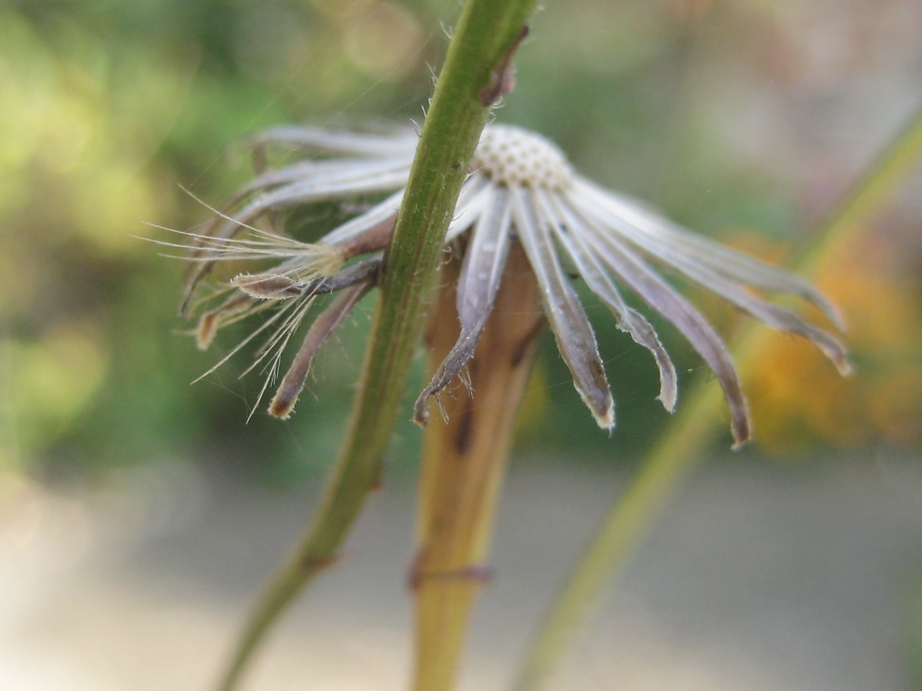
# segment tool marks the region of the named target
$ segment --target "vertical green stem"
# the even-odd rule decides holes
[[[388,447],[417,345],[429,288],[441,246],[467,167],[496,96],[497,71],[507,60],[509,50],[516,45],[535,0],[467,0],[455,30],[423,130],[385,266],[371,338],[345,444],[318,509],[305,534],[265,590],[249,617],[218,688],[227,691],[236,687],[245,667],[272,624],[316,573],[334,560],[338,549],[380,479],[384,454]]]
[[[721,397],[716,387],[700,379],[695,384],[667,431],[654,447],[624,495],[619,498],[558,595],[529,651],[513,687],[517,691],[532,691],[538,688],[572,645],[577,632],[617,573],[625,567],[639,541],[646,533],[662,507],[696,466],[703,449],[714,434],[714,426],[720,418]],[[852,234],[866,219],[879,210],[922,159],[922,113],[921,109],[870,167],[817,234],[813,249],[807,253],[799,268],[807,273],[818,257],[851,240]],[[741,335],[733,348],[742,376],[752,366],[766,329],[751,324]]]

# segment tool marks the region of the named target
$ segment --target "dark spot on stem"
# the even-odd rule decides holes
[[[472,440],[473,432],[473,420],[474,416],[472,407],[467,407],[463,413],[454,439],[455,447],[459,454],[464,455],[469,452]]]
[[[529,348],[533,342],[542,332],[545,326],[544,318],[538,320],[522,340],[518,347],[513,351],[510,363],[513,368],[518,367],[526,355]]]
[[[336,563],[339,559],[337,556],[331,557],[325,557],[321,558],[312,556],[306,556],[301,560],[300,567],[305,574],[313,574],[330,567]]]
[[[478,584],[487,584],[493,580],[495,573],[491,566],[473,565],[457,569],[433,571],[425,571],[414,567],[411,571],[409,581],[410,589],[417,590],[423,581],[443,581],[468,582]]]

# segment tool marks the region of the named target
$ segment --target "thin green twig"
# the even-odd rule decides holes
[[[619,497],[555,600],[530,648],[513,688],[517,691],[536,691],[572,646],[579,629],[589,617],[593,608],[617,574],[623,569],[664,505],[696,466],[706,445],[713,439],[723,403],[718,388],[700,377],[667,430],[652,450],[623,496]],[[865,221],[880,210],[922,159],[922,112],[921,108],[871,166],[824,223],[799,265],[801,273],[809,273],[819,258],[833,248],[849,242]],[[761,341],[766,335],[766,329],[753,325],[746,328],[736,341],[733,350],[742,375],[752,366]]]

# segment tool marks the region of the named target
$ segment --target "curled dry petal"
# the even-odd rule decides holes
[[[646,302],[653,309],[659,313],[677,328],[702,357],[717,377],[724,391],[729,406],[731,421],[731,429],[735,442],[735,446],[739,446],[749,439],[751,430],[747,404],[741,389],[737,373],[724,343],[704,317],[682,296],[630,250],[603,230],[588,223],[587,227],[592,231],[590,241],[607,267]]]
[[[299,295],[295,291],[298,284],[298,280],[287,275],[274,273],[264,273],[260,274],[239,274],[231,280],[231,284],[254,299],[265,300],[272,300],[287,299]]]
[[[847,355],[847,350],[843,342],[828,332],[814,326],[790,310],[784,308],[756,297],[739,285],[735,285],[718,274],[688,262],[682,262],[675,265],[678,270],[689,278],[700,283],[729,302],[744,310],[770,327],[802,336],[808,339],[832,361],[843,376],[849,375],[852,371]]]
[[[592,328],[575,292],[564,274],[545,224],[539,217],[529,189],[512,186],[510,190],[514,221],[524,248],[541,287],[545,311],[555,336],[558,348],[572,375],[575,387],[601,427],[612,430],[614,424],[614,403],[601,360]]]
[[[580,180],[577,186],[577,194],[581,194],[593,202],[587,208],[605,211],[606,222],[627,238],[663,262],[671,265],[676,258],[711,268],[732,280],[773,293],[796,295],[815,305],[841,330],[841,319],[835,307],[809,283],[797,276],[680,228],[636,200],[603,189],[585,180]]]
[[[625,303],[618,289],[583,238],[588,234],[581,221],[563,200],[541,196],[542,204],[549,214],[555,214],[554,228],[587,285],[615,316],[618,328],[630,334],[634,341],[648,349],[653,356],[659,371],[660,385],[659,399],[667,411],[673,412],[678,394],[678,382],[674,365],[652,326],[644,316]]]
[[[202,350],[207,349],[213,340],[217,330],[231,322],[234,318],[248,316],[251,312],[254,302],[251,297],[243,293],[233,293],[219,306],[202,314],[200,318],[196,331],[197,346]]]
[[[427,401],[430,396],[439,392],[455,377],[472,357],[491,313],[496,295],[499,288],[508,255],[508,241],[511,222],[511,214],[506,190],[497,188],[492,191],[492,198],[486,206],[466,251],[457,289],[457,308],[462,330],[458,340],[437,370],[430,383],[419,395],[414,408],[416,422],[422,426],[428,423]]]
[[[287,419],[292,412],[299,396],[304,387],[313,359],[332,334],[340,325],[350,311],[371,288],[371,282],[356,284],[343,290],[317,318],[313,323],[307,333],[301,347],[292,362],[269,407],[270,414],[278,418]]]

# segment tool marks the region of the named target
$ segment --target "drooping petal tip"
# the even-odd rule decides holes
[[[586,401],[599,427],[610,432],[615,428],[615,411],[613,401],[606,407],[602,409],[597,409]]]

